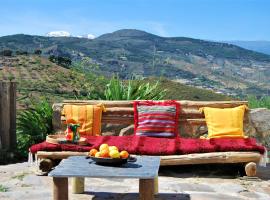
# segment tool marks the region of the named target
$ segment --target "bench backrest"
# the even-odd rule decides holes
[[[124,126],[128,126],[134,123],[133,114],[133,101],[113,101],[91,100],[86,101],[78,100],[66,100],[61,103],[57,103],[53,105],[53,125],[55,132],[63,131],[65,128],[64,122],[65,118],[61,114],[64,104],[85,105],[94,105],[102,102],[105,106],[107,111],[102,115],[102,124],[118,124]],[[198,137],[206,133],[207,129],[205,120],[204,115],[199,112],[199,108],[202,107],[228,108],[232,108],[241,105],[246,105],[249,103],[246,101],[185,101],[177,101],[181,104],[181,108],[179,120],[179,132],[182,137]],[[249,117],[248,113],[245,113],[244,127],[247,127],[249,122]]]

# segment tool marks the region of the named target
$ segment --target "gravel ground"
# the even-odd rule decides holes
[[[259,168],[257,178],[250,180],[239,175],[238,167],[209,165],[205,166],[188,166],[166,167],[160,168],[159,177],[159,193],[155,198],[159,200],[172,200],[176,199],[187,200],[232,200],[253,199],[270,200],[270,165],[266,168]],[[27,163],[19,163],[0,166],[0,200],[43,200],[52,199],[52,178],[45,176],[37,176],[34,174],[35,168]],[[138,199],[138,180],[134,179],[110,179],[86,178],[86,192],[83,194],[70,194],[70,199],[79,200],[91,200],[114,199],[133,200]]]

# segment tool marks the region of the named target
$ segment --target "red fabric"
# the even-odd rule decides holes
[[[180,104],[174,100],[160,101],[152,101],[148,100],[146,101],[135,101],[133,102],[134,114],[134,135],[143,136],[160,137],[171,138],[175,137],[179,137],[178,129],[179,119],[180,108]],[[139,113],[138,109],[136,109],[140,106],[170,106],[175,107],[175,113],[173,113],[173,115],[167,111],[154,112],[148,111],[145,113]],[[163,121],[172,121],[173,123],[170,128],[170,129],[167,128],[168,124],[161,123],[155,122],[147,122],[148,125],[144,124],[143,126],[142,122],[154,120],[158,120],[156,119]],[[138,119],[141,118],[140,120]],[[154,126],[157,125],[159,126]]]
[[[106,143],[112,146],[117,146],[121,150],[127,150],[130,154],[145,155],[177,155],[195,153],[217,152],[236,151],[257,151],[263,154],[265,150],[264,147],[256,144],[256,140],[254,138],[240,139],[222,139],[218,138],[206,140],[206,139],[175,138],[158,138],[139,136],[88,136],[87,139],[89,146],[84,146],[65,144],[52,144],[45,142],[34,145],[30,149],[31,153],[36,153],[38,151],[76,151],[83,152],[88,151],[93,148],[98,148],[102,143]]]

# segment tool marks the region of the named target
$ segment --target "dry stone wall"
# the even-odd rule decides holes
[[[266,148],[270,148],[270,110],[265,108],[259,108],[255,109],[252,109],[250,112],[250,127],[251,125],[250,131],[248,134],[257,138],[258,142],[262,143],[264,145],[268,147]]]

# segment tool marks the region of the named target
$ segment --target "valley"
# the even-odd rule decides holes
[[[243,98],[248,95],[264,96],[269,95],[270,81],[270,55],[265,54],[245,49],[231,44],[207,41],[183,37],[176,37],[170,38],[157,36],[143,31],[131,29],[125,29],[102,35],[94,39],[79,38],[73,37],[49,37],[26,35],[15,35],[0,37],[0,51],[7,49],[12,50],[14,55],[18,52],[26,52],[31,55],[37,50],[41,50],[41,57],[45,59],[51,56],[71,59],[73,65],[60,70],[67,71],[79,65],[81,74],[94,74],[108,78],[116,74],[122,79],[143,79],[151,77],[161,78],[162,77],[189,86],[210,90],[216,93],[230,96]],[[16,73],[23,73],[23,63],[19,63],[20,67]],[[56,88],[58,83],[48,77],[48,82],[53,83]],[[72,87],[66,86],[67,91],[73,91]],[[35,74],[36,78],[43,76],[41,70],[39,75]]]

